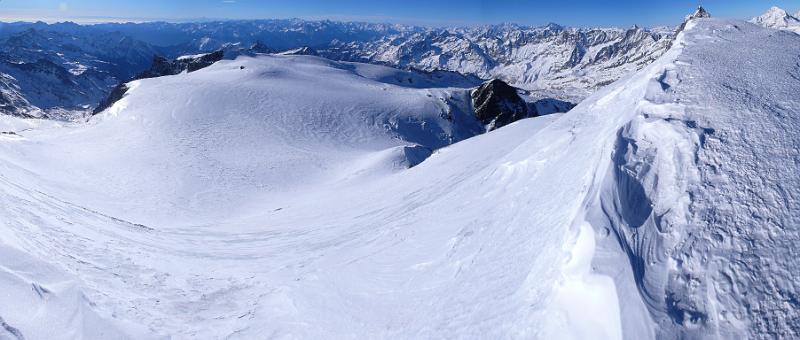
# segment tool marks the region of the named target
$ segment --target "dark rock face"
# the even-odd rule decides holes
[[[222,50],[211,53],[190,57],[182,57],[175,60],[169,60],[160,56],[155,56],[152,63],[151,68],[138,75],[131,80],[143,79],[178,74],[184,71],[191,72],[207,67],[224,58],[224,52]]]
[[[121,83],[114,87],[114,88],[111,92],[106,99],[103,100],[93,111],[93,115],[99,113],[108,108],[118,101],[122,99],[125,94],[129,89],[126,83]]]
[[[189,57],[182,57],[172,61],[160,56],[155,56],[152,63],[151,68],[134,77],[126,82],[118,84],[112,91],[93,111],[93,115],[99,113],[108,108],[121,99],[129,89],[126,84],[127,82],[137,80],[178,74],[184,71],[193,72],[209,66],[218,61],[224,59],[224,51],[220,50],[212,53]]]
[[[185,63],[188,72],[193,72],[198,70],[209,66],[218,61],[222,60],[224,57],[224,52],[220,50],[194,58],[182,60],[181,58],[175,62],[181,63]]]
[[[517,89],[498,79],[494,79],[486,82],[472,92],[471,96],[475,110],[476,118],[487,127],[488,132],[529,116],[527,103],[518,95]]]

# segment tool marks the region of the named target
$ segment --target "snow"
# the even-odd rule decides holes
[[[201,53],[201,54],[185,55],[177,57],[176,60],[190,60],[200,58],[209,54],[210,53]]]
[[[702,18],[690,21],[666,54],[645,68],[606,87],[567,113],[522,120],[484,135],[469,113],[468,92],[417,74],[371,65],[334,62],[311,56],[262,56],[223,61],[193,73],[136,81],[123,99],[85,125],[4,117],[0,122],[0,145],[0,312],[5,337],[46,338],[452,338],[685,338],[798,337],[797,259],[800,184],[797,180],[800,76],[797,64],[800,36],[738,21]]]
[[[786,11],[778,7],[773,6],[766,12],[762,15],[751,19],[750,22],[759,25],[770,28],[780,29],[795,32],[800,34],[800,19],[787,13]]]

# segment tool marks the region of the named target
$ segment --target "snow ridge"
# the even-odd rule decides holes
[[[800,264],[788,253],[800,239],[797,229],[798,214],[791,209],[799,203],[792,198],[799,189],[793,179],[784,185],[773,183],[772,170],[783,174],[774,178],[783,178],[797,169],[796,156],[778,150],[792,150],[799,140],[789,132],[800,122],[796,114],[800,105],[794,93],[800,89],[797,64],[786,60],[797,60],[798,48],[784,50],[778,46],[798,46],[798,36],[773,34],[741,22],[705,19],[691,21],[666,58],[655,64],[642,101],[635,104],[636,115],[618,130],[610,169],[607,173],[596,205],[589,209],[588,219],[599,230],[610,229],[617,240],[606,240],[605,247],[620,247],[630,262],[629,270],[642,301],[656,326],[654,330],[638,328],[635,324],[624,325],[628,336],[668,338],[758,338],[768,336],[790,338],[798,336],[797,309],[783,307],[800,288],[782,269],[767,273],[773,260],[781,268],[797,268]],[[758,74],[777,67],[773,81],[766,84],[742,74]],[[622,303],[623,315],[634,315],[640,304]],[[734,73],[725,72],[754,58],[761,61]],[[735,51],[744,45],[749,52],[723,53],[719,51]],[[620,98],[606,97],[610,102],[625,103]],[[754,51],[770,51],[768,57]],[[771,133],[781,135],[776,139],[767,137]],[[617,280],[617,288],[627,284]]]

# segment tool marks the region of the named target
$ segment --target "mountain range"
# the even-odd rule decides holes
[[[242,54],[271,53],[304,48],[304,54],[312,53],[334,60],[365,62],[392,66],[417,72],[450,71],[485,79],[497,78],[528,91],[537,99],[548,98],[577,102],[596,89],[646,65],[665,51],[674,33],[667,29],[650,30],[637,27],[626,29],[611,28],[580,29],[563,27],[553,24],[542,27],[511,25],[439,29],[408,26],[292,19],[285,20],[230,21],[199,23],[162,23],[77,25],[72,23],[3,23],[0,28],[0,111],[24,117],[82,118],[102,101],[114,86],[147,69],[155,55],[174,58],[185,55],[224,50],[228,59]]]

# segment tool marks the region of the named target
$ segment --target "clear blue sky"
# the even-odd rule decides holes
[[[629,26],[635,24],[646,26],[665,25],[675,25],[700,2],[681,0],[611,0],[607,1],[577,0],[538,1],[526,0],[335,0],[85,0],[0,0],[0,20],[72,20],[84,22],[114,20],[169,20],[178,21],[202,18],[226,19],[281,18],[294,17],[316,19],[348,20],[429,25],[464,25],[509,22],[536,25],[552,22],[573,26]],[[701,3],[715,16],[737,18],[748,18],[763,12],[772,5],[777,5],[792,13],[800,10],[800,0],[708,0]]]

